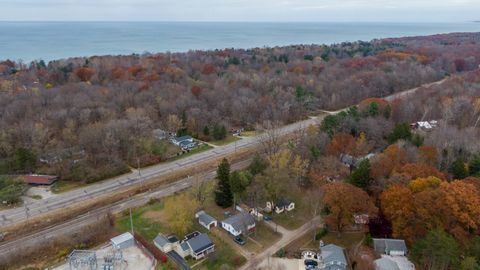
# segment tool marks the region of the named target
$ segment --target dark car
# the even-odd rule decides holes
[[[272,219],[272,217],[267,215],[264,215],[263,218],[264,221],[271,221]]]
[[[241,245],[245,245],[245,241],[239,236],[235,237],[233,239],[237,244]]]

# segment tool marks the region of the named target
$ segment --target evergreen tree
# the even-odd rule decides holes
[[[255,176],[256,175],[263,172],[268,166],[267,162],[258,154],[256,154],[248,168],[248,169],[251,174]]]
[[[379,107],[378,103],[374,102],[373,102],[369,104],[367,114],[370,116],[374,117],[378,115],[379,113]]]
[[[388,137],[388,140],[390,144],[392,144],[401,139],[406,140],[410,140],[412,136],[411,129],[410,131],[410,127],[407,123],[403,123],[395,126],[394,130],[392,132]]]
[[[352,173],[349,180],[351,184],[352,184],[360,188],[364,189],[368,186],[370,179],[370,171],[371,167],[370,163],[368,159],[364,159]]]
[[[389,105],[387,105],[384,110],[383,115],[386,119],[389,119],[391,116],[392,111],[392,107]]]
[[[475,176],[480,176],[480,154],[476,154],[470,161],[469,163],[468,170],[470,175]]]
[[[209,136],[210,135],[210,131],[208,126],[205,126],[203,130],[203,134],[206,136]]]
[[[468,175],[468,173],[464,163],[463,159],[459,158],[453,162],[451,166],[450,171],[455,179],[463,179],[467,177]]]
[[[459,264],[460,250],[460,246],[453,237],[441,229],[436,229],[427,233],[426,237],[415,242],[411,251],[411,255],[414,261],[420,264],[423,268],[434,269],[454,269]]]
[[[15,165],[15,170],[22,172],[32,172],[35,168],[36,164],[36,160],[37,158],[35,153],[30,149],[24,148],[25,147],[21,147],[16,149],[15,154],[15,160],[14,167]]]
[[[215,192],[215,201],[218,206],[225,208],[229,207],[233,205],[233,196],[230,185],[230,165],[227,159],[224,158],[217,168],[217,177],[218,181],[217,188]]]

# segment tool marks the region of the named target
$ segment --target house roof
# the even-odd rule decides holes
[[[186,243],[188,242],[182,242],[180,245],[181,249],[184,251],[188,251],[190,248],[188,244]]]
[[[127,241],[134,239],[133,235],[129,232],[127,232],[122,234],[110,239],[110,240],[114,245],[118,245]]]
[[[350,155],[346,154],[340,154],[340,161],[345,164],[350,165],[355,165],[356,161],[354,157]]]
[[[383,257],[374,261],[375,267],[376,270],[400,270],[400,269],[396,263],[387,257]]]
[[[174,140],[178,142],[182,142],[188,140],[193,140],[193,138],[191,136],[187,135],[185,136],[179,137],[175,137]]]
[[[169,244],[170,244],[170,242],[164,235],[160,234],[156,236],[154,240],[153,240],[156,245],[160,247],[163,247]]]
[[[215,245],[214,244],[206,234],[200,234],[196,236],[188,240],[187,239],[187,243],[190,247],[194,253],[198,253],[211,247]]]
[[[375,251],[382,254],[387,253],[388,253],[393,250],[394,251],[403,251],[406,255],[407,251],[408,251],[404,240],[398,239],[377,238],[374,238],[373,241]]]
[[[325,264],[327,265],[326,269],[346,269],[347,263],[346,258],[344,254],[343,248],[333,244],[329,244],[320,248],[321,250],[321,255]],[[328,266],[328,264],[332,264],[333,268]]]
[[[230,224],[235,230],[239,232],[243,232],[247,230],[247,226],[255,225],[255,221],[252,215],[242,212],[240,212],[237,214],[229,217],[223,221],[221,222],[223,223]]]
[[[216,221],[216,219],[209,215],[204,212],[198,215],[200,216],[198,218],[200,223],[207,225],[211,223]]]
[[[189,142],[191,141],[183,140],[185,141],[180,141],[179,144],[179,146],[184,147],[188,147],[195,144],[194,142]]]
[[[47,175],[41,175],[34,174],[30,175],[24,175],[19,177],[20,179],[26,183],[31,184],[36,184],[47,185],[51,184],[57,180],[58,178],[57,176]]]
[[[281,207],[285,207],[291,204],[291,201],[287,199],[283,198],[279,199],[276,203],[276,207],[283,208]]]

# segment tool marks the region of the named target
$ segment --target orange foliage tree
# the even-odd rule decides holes
[[[349,154],[353,154],[356,145],[356,141],[354,137],[352,135],[344,133],[338,133],[334,135],[334,136],[327,147],[327,151],[329,155]]]
[[[80,79],[80,80],[85,82],[90,80],[91,78],[96,72],[94,68],[83,67],[78,69],[73,73]]]
[[[354,214],[363,214],[376,215],[378,210],[374,205],[371,199],[366,192],[359,188],[347,183],[339,182],[326,184],[322,187],[325,193],[323,200],[323,202],[328,208],[330,212],[327,218],[327,222],[331,228],[335,230],[340,234],[346,226],[353,224],[354,220]]]
[[[419,157],[421,161],[429,165],[433,166],[437,163],[438,159],[438,152],[436,148],[431,146],[420,146],[418,149]]]

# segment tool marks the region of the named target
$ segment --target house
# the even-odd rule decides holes
[[[241,134],[244,130],[244,128],[240,127],[231,127],[230,129],[230,133],[235,136],[240,136]]]
[[[374,261],[375,269],[376,270],[415,270],[415,267],[413,263],[409,261],[407,257],[403,256],[396,256],[382,255],[381,258]]]
[[[290,211],[294,209],[295,209],[295,203],[287,199],[283,198],[279,200],[274,204],[272,203],[274,202],[267,202],[266,205],[266,209],[269,213],[270,212],[273,210],[278,214],[279,214],[285,211]]]
[[[404,240],[398,239],[377,238],[373,238],[374,250],[380,254],[383,254],[395,256],[406,256],[408,251]]]
[[[28,184],[33,185],[50,185],[54,183],[54,182],[58,180],[58,177],[56,176],[49,175],[45,175],[29,174],[31,175],[27,175],[19,176],[19,179]]]
[[[364,225],[368,224],[369,220],[369,215],[367,214],[355,214],[353,215],[355,224],[360,225]]]
[[[238,236],[242,234],[246,234],[254,230],[256,225],[253,216],[247,213],[243,212],[239,212],[238,214],[231,216],[226,219],[222,221],[222,228],[234,236]]]
[[[410,124],[410,127],[413,129],[430,130],[431,130],[437,127],[438,123],[438,121],[434,120],[430,120],[432,121],[420,121],[413,123]]]
[[[194,141],[193,137],[186,135],[188,136],[176,137],[172,137],[171,140],[172,143],[178,146],[183,142],[186,143],[193,143]]]
[[[198,220],[199,224],[209,230],[214,227],[217,227],[217,220],[211,216],[206,213],[202,210],[195,214],[195,216]]]
[[[204,258],[204,257],[213,252],[214,252],[215,246],[214,244],[206,234],[201,233],[185,241],[190,251],[190,255],[196,260]]]
[[[162,252],[167,253],[173,250],[174,250],[175,246],[178,245],[178,241],[176,238],[172,237],[167,237],[162,234],[158,234],[153,241],[156,247],[160,249]]]
[[[343,248],[333,244],[327,244],[329,245],[321,246],[320,249],[320,255],[321,259],[320,259],[323,264],[323,268],[322,266],[321,269],[332,270],[346,270],[347,268],[347,261],[344,252]]]
[[[192,141],[194,142],[187,141],[183,141],[181,142],[180,142],[178,146],[183,150],[188,150],[194,148],[196,146],[196,142]]]
[[[122,234],[110,239],[110,242],[113,248],[116,249],[120,249],[118,250],[125,249],[131,247],[135,245],[135,241],[133,236],[131,233],[127,232],[123,234]]]
[[[241,211],[239,212],[244,212],[248,213],[254,217],[258,221],[263,219],[263,214],[259,211],[261,211],[261,209],[257,207],[252,207],[242,203],[243,204],[237,205],[236,206],[236,210]]]
[[[210,239],[207,235],[197,232],[195,232],[188,235],[180,242],[175,236],[171,236],[167,237],[161,234],[158,235],[153,241],[156,247],[160,249],[162,252],[167,253],[172,252],[176,253],[183,258],[191,256],[195,259],[200,259],[213,252],[215,247],[214,243]]]

